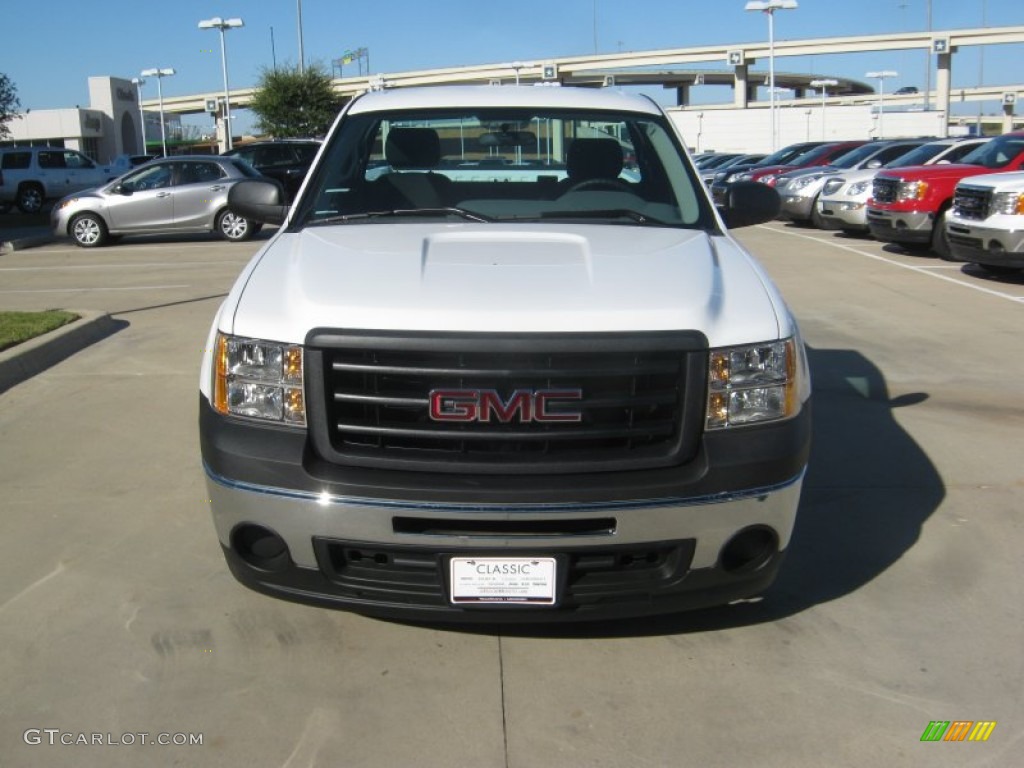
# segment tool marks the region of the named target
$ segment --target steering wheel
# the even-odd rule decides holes
[[[580,191],[595,190],[601,190],[616,191],[633,193],[631,187],[626,183],[618,179],[604,178],[595,178],[582,181],[570,187],[564,194]]]

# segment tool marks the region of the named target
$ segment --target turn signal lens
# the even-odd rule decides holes
[[[303,391],[303,351],[301,347],[254,339],[238,338],[218,333],[215,351],[214,372],[214,407],[219,413],[301,426],[306,424]]]
[[[709,397],[706,418],[707,429],[716,429],[788,418],[796,414],[801,406],[798,391],[798,370],[799,358],[795,340],[791,338],[782,341],[746,346],[711,350],[709,362]]]

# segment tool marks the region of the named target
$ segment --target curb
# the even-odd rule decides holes
[[[116,332],[123,324],[110,317],[107,313],[87,310],[66,310],[79,315],[78,319],[51,332],[19,344],[0,352],[0,393],[55,365],[80,350]]]
[[[7,253],[45,245],[55,241],[54,235],[38,235],[34,236],[22,237],[17,239],[0,241],[0,253]]]

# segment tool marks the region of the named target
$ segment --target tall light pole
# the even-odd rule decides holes
[[[759,11],[767,14],[769,22],[769,83],[771,126],[771,148],[773,153],[777,148],[777,137],[775,117],[775,81],[774,58],[774,14],[776,10],[790,10],[795,9],[799,6],[796,0],[749,0],[744,7],[746,11]]]
[[[822,134],[822,140],[824,141],[826,137],[825,130],[825,116],[827,92],[828,87],[838,85],[838,81],[834,79],[827,78],[811,80],[809,84],[813,87],[821,89],[821,112]]]
[[[137,91],[137,98],[140,123],[141,143],[140,154],[146,154],[146,147],[145,124],[144,114],[142,104],[142,86],[147,81],[141,78],[132,78],[131,82],[136,85]]]
[[[885,79],[894,78],[898,76],[898,72],[887,70],[883,71],[866,72],[865,77],[879,80],[878,127],[878,134],[877,138],[881,139],[884,135],[883,130],[884,94],[884,83]]]
[[[154,68],[144,70],[140,73],[142,77],[157,77],[161,139],[163,155],[167,157],[167,149],[165,123],[162,96],[162,77],[175,75],[175,70],[172,68]]]
[[[298,34],[299,56],[299,73],[304,74],[304,42],[303,35],[302,12],[302,4],[301,0],[297,0],[297,24]]]
[[[226,29],[239,28],[244,26],[243,20],[239,18],[222,19],[220,16],[200,21],[197,26],[201,29],[219,29],[222,58],[222,65],[224,92],[224,110],[223,114],[224,136],[224,151],[230,150],[232,146],[232,132],[230,122],[229,90],[225,38],[224,34]]]

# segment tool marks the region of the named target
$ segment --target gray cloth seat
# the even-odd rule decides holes
[[[566,162],[567,178],[560,183],[560,192],[562,193],[583,182],[595,180],[606,180],[610,182],[617,180],[623,168],[623,154],[621,144],[614,138],[577,138],[569,146]]]
[[[441,157],[440,139],[436,131],[428,128],[392,128],[388,134],[385,144],[384,155],[392,171],[374,182],[371,188],[371,196],[374,209],[400,209],[437,208],[449,205],[451,182],[447,177],[432,170],[439,164]]]

